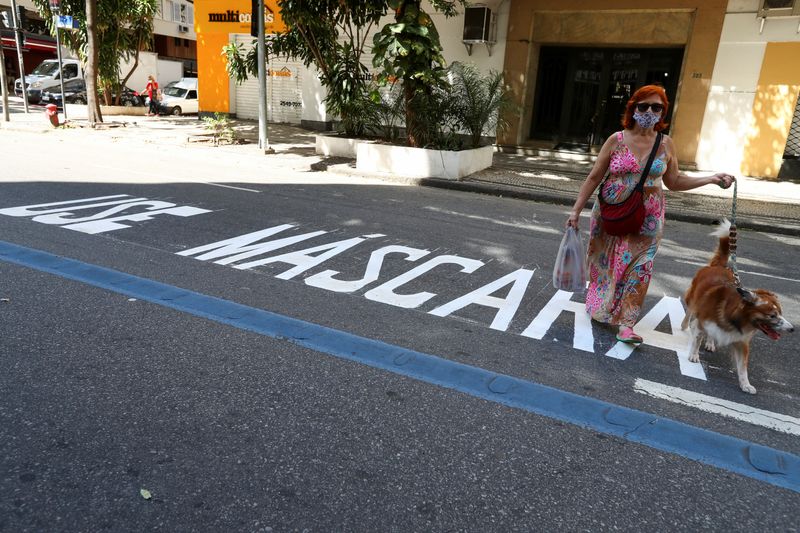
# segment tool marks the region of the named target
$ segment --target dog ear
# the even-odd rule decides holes
[[[758,300],[758,296],[753,292],[745,288],[737,287],[737,291],[742,298],[746,303],[753,304]]]

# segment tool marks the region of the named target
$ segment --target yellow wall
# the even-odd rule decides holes
[[[250,34],[250,23],[246,20],[251,14],[251,0],[196,0],[194,4],[195,18],[195,30],[197,38],[198,85],[199,107],[200,112],[230,112],[229,77],[226,68],[226,61],[222,53],[222,47],[229,43],[229,35],[235,33]],[[280,16],[276,0],[266,0],[266,14],[272,18],[272,22],[267,21],[265,28],[267,34],[285,31],[285,27]],[[239,15],[241,20],[233,22],[213,20],[220,18],[216,15],[228,15],[228,12]]]
[[[500,144],[521,145],[527,144],[535,90],[540,44],[556,44],[587,46],[685,46],[685,52],[677,98],[672,119],[671,130],[682,163],[695,161],[702,122],[728,0],[580,0],[516,0],[511,3],[510,18],[504,68],[506,78],[523,110],[519,118],[499,140]]]
[[[800,88],[800,42],[771,42],[767,44],[755,96],[748,135],[746,140],[741,170],[744,175],[768,177],[777,177],[783,160],[783,156]]]

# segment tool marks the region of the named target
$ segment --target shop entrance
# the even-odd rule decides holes
[[[532,139],[552,141],[558,149],[588,151],[591,146],[601,145],[610,134],[621,129],[620,120],[630,95],[639,87],[649,84],[663,85],[671,104],[675,98],[683,55],[683,48],[656,49],[626,48],[588,48],[541,46],[533,113],[530,135]],[[668,123],[672,112],[672,106],[667,117]]]

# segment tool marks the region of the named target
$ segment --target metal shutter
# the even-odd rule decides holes
[[[788,137],[784,154],[784,158],[800,158],[800,95],[798,95],[798,99]]]
[[[304,102],[302,92],[303,80],[315,75],[300,62],[293,61],[277,58],[268,64],[267,93],[267,100],[268,104],[267,119],[271,122],[282,122],[294,124],[300,124],[302,119]],[[235,113],[238,118],[258,120],[258,80],[255,76],[235,87]],[[241,46],[244,51],[249,50],[252,46],[253,37],[246,35],[234,35],[235,42]]]

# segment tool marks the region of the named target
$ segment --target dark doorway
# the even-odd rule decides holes
[[[620,120],[630,95],[639,87],[649,84],[659,84],[665,87],[669,101],[674,102],[683,55],[683,48],[659,49],[636,49],[586,48],[541,46],[530,138],[552,141],[559,149],[586,151],[593,145],[600,145],[611,134],[621,128]],[[670,120],[672,108],[666,120]]]

